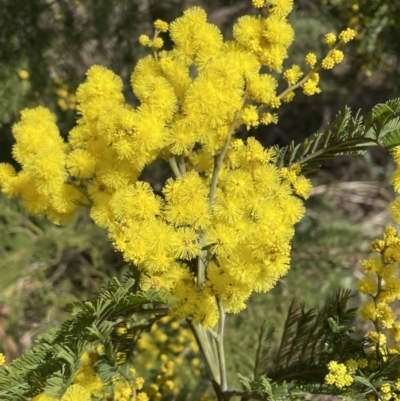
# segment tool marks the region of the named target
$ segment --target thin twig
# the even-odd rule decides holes
[[[169,158],[169,163],[176,177],[182,177],[182,175],[179,169],[175,156],[171,156],[173,157]]]
[[[227,137],[224,146],[219,154],[216,159],[211,183],[209,196],[210,208],[212,207],[219,178],[219,174],[222,168],[223,162],[228,149],[231,139],[236,127],[236,124],[240,114],[240,109],[235,114],[234,118],[232,123]],[[246,99],[246,95],[243,100],[243,105]]]
[[[220,317],[218,327],[217,346],[217,350],[219,362],[219,366],[221,381],[221,391],[224,392],[227,390],[227,382],[226,367],[224,351],[224,336],[225,320],[226,314],[221,301],[217,296],[217,301]]]
[[[220,392],[220,376],[218,368],[218,362],[216,357],[212,350],[211,345],[207,337],[206,332],[203,326],[194,324],[191,319],[186,319],[193,333],[201,354],[203,357],[206,369],[213,385],[215,391],[218,393]]]
[[[178,159],[178,163],[179,169],[181,173],[182,176],[185,176],[186,174],[186,168],[185,163],[184,156],[179,156]]]

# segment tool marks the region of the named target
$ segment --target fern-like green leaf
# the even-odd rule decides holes
[[[290,165],[294,163],[298,163],[302,165],[304,173],[313,171],[320,167],[323,161],[333,158],[340,155],[358,155],[363,154],[366,150],[372,146],[382,146],[388,148],[400,145],[400,98],[375,106],[366,118],[365,122],[359,111],[353,118],[350,109],[347,106],[343,112],[339,112],[331,124],[330,123],[322,133],[316,133],[302,142],[298,144],[294,142],[287,146],[282,148],[276,148],[277,156],[276,162],[278,166]]]
[[[294,302],[290,306],[285,324],[279,349],[273,360],[274,366],[268,370],[267,376],[280,383],[288,379],[301,384],[314,383],[324,384],[324,378],[327,373],[327,363],[334,358],[330,355],[340,355],[344,360],[355,355],[359,356],[364,354],[363,350],[366,345],[364,340],[355,340],[350,336],[351,326],[356,310],[352,308],[347,308],[347,303],[351,296],[349,291],[340,291],[327,300],[325,306],[319,310],[313,309],[306,311],[303,306],[296,308]]]
[[[272,344],[275,328],[269,321],[265,321],[265,322],[260,331],[256,356],[254,372],[254,377],[256,378],[262,375],[265,375],[268,359],[270,352]]]
[[[109,381],[120,364],[124,362],[125,358],[132,358],[134,347],[143,331],[148,330],[157,318],[164,316],[168,309],[169,298],[166,293],[155,291],[133,293],[134,279],[128,278],[123,284],[114,278],[109,285],[95,300],[71,304],[73,319],[64,322],[60,327],[38,337],[36,345],[22,356],[11,363],[9,370],[0,369],[0,399],[12,401],[22,401],[33,397],[43,391],[50,396],[57,398],[61,398],[66,389],[71,383],[73,377],[80,366],[80,359],[83,353],[92,344],[104,344],[104,354],[96,365],[100,376],[105,382]],[[145,323],[137,323],[123,336],[118,336],[113,333],[115,328],[122,320],[133,317],[138,312],[147,315],[157,315]],[[158,310],[146,308],[150,306],[162,305]]]

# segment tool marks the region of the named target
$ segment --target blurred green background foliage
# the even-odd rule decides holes
[[[73,126],[76,117],[74,92],[92,63],[104,65],[123,77],[127,102],[136,103],[128,84],[129,76],[137,60],[148,52],[137,43],[140,33],[152,34],[152,21],[158,18],[171,22],[190,6],[202,6],[207,10],[210,22],[217,24],[229,39],[232,25],[240,15],[255,13],[250,0],[100,0],[0,0],[0,162],[10,162],[13,141],[11,129],[23,108],[44,105],[56,113],[61,133],[65,136]],[[309,307],[322,305],[324,299],[339,286],[351,287],[360,274],[358,263],[369,252],[368,243],[389,220],[388,207],[393,195],[388,183],[393,168],[387,154],[377,149],[358,159],[339,158],[323,166],[320,172],[312,177],[314,185],[313,194],[307,205],[307,215],[297,227],[297,235],[293,244],[292,267],[288,275],[268,295],[252,297],[248,310],[239,315],[228,317],[227,350],[231,350],[230,371],[247,374],[242,368],[252,353],[260,322],[268,317],[278,328],[294,295]],[[56,227],[42,219],[29,217],[19,203],[0,196],[0,349],[10,360],[31,346],[36,335],[63,321],[67,316],[66,305],[71,302],[92,297],[111,276],[122,277],[129,269],[111,246],[104,230],[94,225],[85,211],[79,214],[71,225],[62,228]],[[266,145],[284,144],[301,139],[323,129],[336,113],[347,105],[354,109],[370,110],[375,104],[400,95],[400,40],[400,26],[394,22],[394,16],[400,15],[400,2],[367,0],[295,0],[295,8],[289,19],[297,35],[285,65],[301,64],[305,54],[312,51],[322,58],[326,51],[322,36],[331,31],[338,32],[349,26],[357,30],[359,36],[345,51],[345,61],[333,70],[321,74],[322,94],[309,98],[298,94],[293,102],[280,109],[278,124],[249,132]],[[155,166],[153,170],[144,173],[152,176],[152,185],[163,181],[168,174],[162,166]],[[166,39],[166,48],[172,44]]]

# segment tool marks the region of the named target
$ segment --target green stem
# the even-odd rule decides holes
[[[218,363],[217,359],[214,354],[208,337],[205,329],[203,326],[194,324],[191,319],[186,319],[193,333],[199,348],[204,360],[205,366],[214,388],[217,394],[220,393],[220,385],[221,381],[218,367]]]
[[[26,219],[25,223],[28,227],[30,229],[40,237],[43,237],[44,232],[36,225],[28,219]]]
[[[202,287],[204,286],[206,266],[204,260],[206,260],[207,252],[207,251],[202,250],[198,256],[197,259],[197,285],[198,287]],[[200,230],[200,239],[199,237],[200,246],[203,248],[205,244],[206,236],[204,230]]]
[[[379,360],[380,354],[380,346],[381,348],[380,339],[381,327],[379,318],[376,318],[373,322],[375,329],[378,334],[378,342],[375,347],[376,355],[378,360]],[[375,296],[373,297],[375,306],[376,309],[379,297],[382,287],[382,279],[377,272],[377,284],[378,284],[377,288],[377,292]],[[384,265],[385,265],[385,263],[383,259],[383,254],[381,254],[381,258]]]
[[[218,183],[219,178],[219,174],[222,168],[223,162],[229,146],[231,139],[236,127],[236,124],[240,114],[240,109],[235,114],[234,118],[232,123],[224,146],[219,154],[216,158],[210,189],[209,198],[210,205],[210,209],[212,208],[216,190]],[[243,100],[243,105],[246,99],[246,95]]]
[[[213,203],[215,196],[216,189],[218,184],[219,174],[222,168],[223,162],[228,149],[233,134],[236,128],[237,121],[239,117],[241,108],[235,114],[233,121],[230,127],[228,135],[226,139],[224,146],[219,154],[216,158],[209,195],[210,210],[212,210]],[[200,287],[204,286],[205,274],[206,266],[203,260],[206,260],[207,251],[202,251],[198,257],[197,281],[197,285]],[[205,231],[201,230],[200,233],[200,244],[203,248],[206,242],[206,235]],[[243,97],[243,101],[242,108],[246,100],[247,94],[247,90]]]
[[[350,145],[353,141],[355,145],[359,143],[359,138],[355,138],[357,139],[353,139],[343,142],[324,148],[321,149],[309,155],[304,157],[301,159],[297,161],[297,163],[302,164],[303,164],[314,158],[319,156],[325,153],[332,151],[345,145]],[[372,143],[376,144],[376,140],[375,142],[372,138],[370,140],[368,137],[368,141]]]
[[[93,204],[93,203],[88,194],[86,190],[82,187],[78,185],[74,182],[70,182],[70,185],[80,192],[86,199],[88,202],[88,204],[79,203],[80,205],[81,206],[90,208]]]
[[[320,70],[322,66],[318,65],[316,67],[312,68],[313,69],[306,74],[300,81],[295,84],[290,86],[277,96],[278,100],[283,98],[289,93],[302,86],[309,78],[312,74]],[[332,53],[333,51],[339,47],[339,43],[331,49],[325,57],[329,57]],[[269,106],[261,106],[257,109],[259,113],[267,108]]]
[[[156,49],[154,48],[152,48],[153,54],[155,60],[158,61],[158,54]],[[160,33],[161,32],[156,29],[153,36],[153,43],[156,38],[157,38]]]
[[[179,156],[178,159],[178,163],[179,169],[181,173],[182,176],[185,176],[186,172],[186,168],[185,163],[184,156]]]
[[[224,351],[224,335],[225,321],[226,313],[219,298],[217,298],[217,302],[220,316],[218,327],[217,346],[217,351],[219,363],[220,376],[221,380],[221,391],[224,392],[227,390],[227,384],[226,367]]]
[[[229,147],[233,132],[234,132],[238,118],[240,114],[240,109],[235,114],[234,118],[229,131],[225,144],[220,153],[216,158],[209,195],[210,210],[212,210],[213,203],[215,196],[216,189],[218,184],[219,174],[221,170],[223,163],[224,158]],[[206,264],[202,261],[205,260],[207,255],[207,251],[202,251],[198,257],[197,282],[198,286],[200,287],[204,285],[205,275]],[[200,235],[200,245],[203,247],[206,241],[206,235],[205,231],[201,230]],[[246,96],[244,96],[243,103],[245,102]]]
[[[174,174],[175,174],[176,178],[181,177],[182,177],[182,175],[179,169],[175,156],[171,156],[173,157],[169,158],[169,163]]]

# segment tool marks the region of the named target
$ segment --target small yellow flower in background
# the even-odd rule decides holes
[[[380,387],[380,391],[381,393],[386,394],[390,392],[391,391],[391,387],[390,383],[386,383],[384,384]]]
[[[330,56],[323,58],[321,65],[322,68],[328,70],[332,69],[334,67],[335,63],[334,59]]]
[[[358,366],[359,365],[357,361],[351,358],[351,359],[346,360],[345,364],[348,372],[353,372],[357,370]]]
[[[21,79],[26,79],[30,76],[29,75],[28,71],[21,69],[19,71],[18,69],[18,74]]]
[[[140,393],[136,396],[136,401],[148,401],[149,399],[148,395],[146,393],[142,392]]]
[[[192,366],[196,367],[200,365],[200,363],[201,363],[199,358],[193,358],[191,362]]]
[[[354,39],[356,35],[356,31],[352,29],[348,28],[346,30],[342,31],[339,35],[339,40],[344,43],[346,43]]]
[[[373,343],[378,344],[381,346],[386,344],[387,339],[385,335],[381,333],[379,333],[375,331],[371,331],[367,333],[367,336]]]
[[[319,81],[319,77],[318,73],[313,73],[307,81],[302,85],[303,91],[303,93],[307,96],[311,96],[313,95],[321,92],[321,90],[318,86]]]
[[[143,377],[137,377],[134,382],[136,390],[141,390],[143,387],[145,381]]]
[[[343,388],[343,387],[351,385],[353,382],[353,377],[347,373],[347,369],[345,364],[339,363],[335,361],[329,361],[328,366],[329,373],[325,377],[325,381],[327,384],[334,385],[339,388]]]
[[[278,115],[275,113],[264,113],[261,115],[260,122],[260,123],[264,125],[268,125],[272,123],[277,124],[278,120]]]
[[[5,363],[5,358],[4,354],[0,352],[0,366],[4,365]]]
[[[174,321],[170,323],[172,324],[170,325],[173,330],[178,330],[180,327],[180,325],[178,321]]]
[[[295,96],[295,92],[293,91],[291,92],[290,92],[283,97],[282,100],[285,103],[289,103],[293,100]]]
[[[148,35],[143,34],[139,36],[139,43],[143,46],[151,46],[152,42]]]
[[[286,70],[283,74],[283,78],[287,81],[289,85],[294,85],[303,75],[303,73],[298,65],[294,64],[291,68]]]
[[[164,42],[162,38],[158,37],[152,42],[151,47],[154,49],[159,49],[163,46]]]
[[[169,28],[169,24],[166,22],[159,19],[157,19],[154,23],[154,28],[161,32],[167,32]]]
[[[263,0],[252,0],[252,3],[253,7],[258,8],[263,8],[265,5],[265,1]]]
[[[296,180],[293,184],[293,188],[296,194],[304,198],[304,199],[308,199],[310,195],[312,187],[312,185],[311,181],[307,178],[303,176],[298,176]]]
[[[175,385],[173,381],[171,380],[167,380],[164,385],[167,389],[171,390],[174,389]]]
[[[376,239],[371,242],[371,249],[375,252],[380,252],[384,250],[385,244],[384,240],[380,239]]]
[[[57,100],[57,105],[64,111],[66,111],[68,109],[68,105],[66,101],[62,98]]]
[[[147,390],[147,395],[149,396],[153,396],[158,392],[159,388],[160,387],[156,384],[151,384]]]
[[[392,337],[396,342],[400,342],[400,322],[398,321],[393,324],[392,328],[389,329],[389,331]]]
[[[11,164],[5,163],[0,163],[0,187],[9,179],[17,174],[15,169]]]
[[[368,366],[368,360],[365,358],[359,358],[357,361],[359,369],[360,368],[364,368]]]
[[[376,292],[378,288],[378,284],[374,276],[367,276],[357,282],[357,289],[361,292],[365,294],[368,294],[372,296],[375,295]]]
[[[68,91],[64,88],[59,88],[58,90],[57,88],[56,94],[60,97],[67,97],[68,95]]]
[[[332,53],[332,55],[331,56],[336,65],[337,64],[338,64],[343,60],[344,56],[343,52],[340,50],[335,49]]]
[[[308,53],[305,58],[305,64],[313,68],[317,61],[317,57],[315,53]]]
[[[256,106],[252,105],[247,105],[242,109],[241,116],[240,114],[242,122],[246,125],[246,126],[248,130],[252,127],[257,127],[259,124],[259,117]]]
[[[324,42],[329,46],[333,46],[336,42],[337,39],[335,34],[333,33],[329,33],[325,35],[325,37]]]

